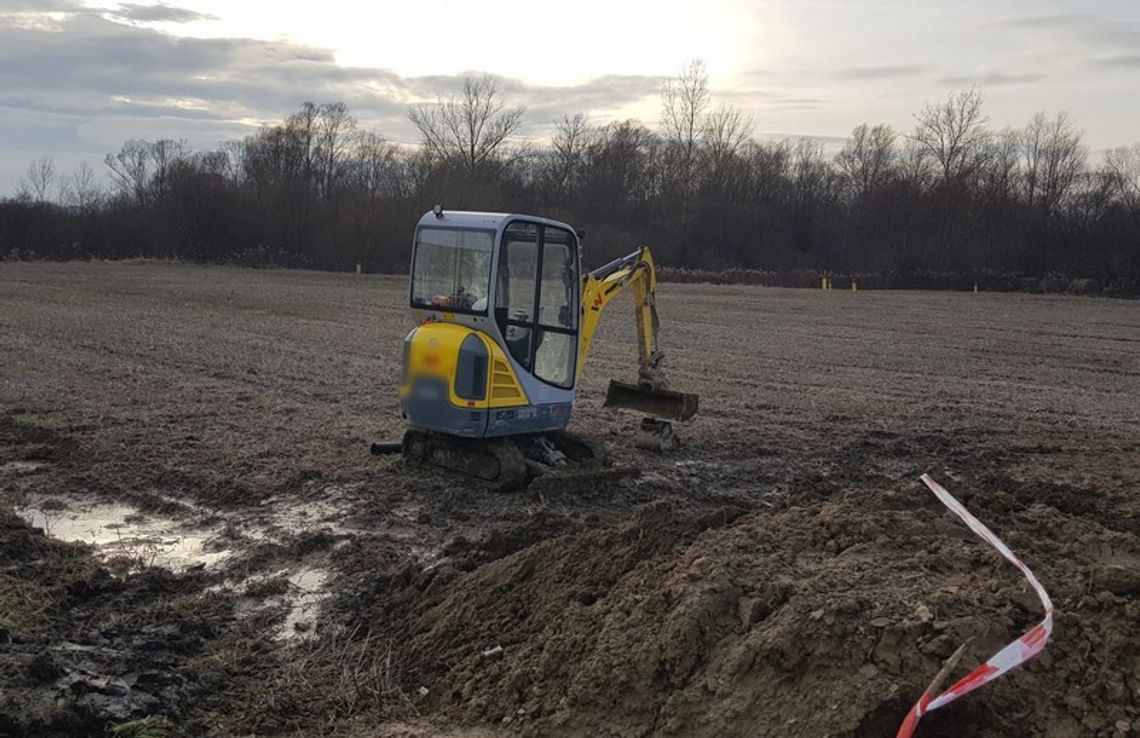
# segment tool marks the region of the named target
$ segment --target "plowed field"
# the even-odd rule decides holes
[[[684,447],[662,455],[633,447],[637,416],[600,407],[606,380],[636,375],[632,311],[622,298],[612,304],[587,366],[571,429],[604,440],[615,463],[611,474],[538,481],[524,492],[503,494],[367,452],[372,440],[398,440],[403,428],[395,403],[402,338],[412,326],[403,278],[157,264],[0,264],[0,736],[174,735],[475,736],[509,735],[892,736],[908,708],[958,645],[969,639],[959,676],[1041,619],[1041,606],[1018,572],[946,512],[917,479],[929,472],[989,525],[1038,575],[1058,606],[1055,635],[1038,659],[922,721],[919,736],[1122,736],[1140,730],[1140,312],[1137,302],[1029,295],[820,291],[663,284],[658,291],[666,365],[673,387],[701,394],[701,413],[678,428]]]

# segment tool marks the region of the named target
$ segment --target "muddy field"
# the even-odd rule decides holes
[[[607,475],[536,483],[524,493],[500,494],[368,453],[368,442],[402,434],[395,398],[401,340],[411,326],[402,279],[148,264],[0,264],[0,736],[293,735],[349,736],[510,735],[889,736],[947,656],[971,637],[960,675],[1041,618],[1040,604],[1017,572],[948,515],[917,479],[928,471],[993,528],[1040,577],[1059,608],[1054,638],[1038,660],[922,722],[919,736],[1123,736],[1140,732],[1140,307],[1127,301],[964,293],[832,292],[665,284],[658,295],[672,384],[701,394],[702,413],[681,428],[685,447],[665,455],[636,450],[630,442],[638,417],[601,408],[605,380],[634,375],[633,317],[623,301],[614,302],[589,362],[572,429],[604,439],[616,462]]]

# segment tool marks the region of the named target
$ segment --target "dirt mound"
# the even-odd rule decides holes
[[[552,538],[464,573],[448,563],[421,572],[409,567],[381,581],[351,607],[362,622],[405,635],[400,655],[408,684],[430,690],[418,709],[441,714],[460,724],[498,724],[531,735],[565,734],[802,735],[876,736],[889,734],[946,657],[965,639],[973,638],[963,669],[970,668],[1040,618],[1040,607],[1015,570],[946,515],[940,505],[916,486],[911,492],[867,491],[845,493],[818,503],[744,515],[740,509],[695,514],[665,505],[649,506],[625,524]],[[1087,735],[1134,716],[1140,649],[1130,638],[1137,609],[1136,582],[1120,569],[1093,562],[1106,551],[1136,555],[1134,540],[1042,504],[1002,515],[1004,493],[994,493],[995,527],[1015,516],[1021,531],[1009,541],[1036,567],[1047,572],[1061,613],[1054,643],[1036,663],[923,723],[922,735]]]

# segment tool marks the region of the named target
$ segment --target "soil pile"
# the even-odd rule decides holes
[[[1041,605],[1019,574],[916,484],[908,493],[880,490],[842,493],[824,501],[744,514],[739,508],[696,514],[666,505],[648,506],[624,524],[552,538],[467,572],[465,555],[425,572],[409,568],[378,581],[351,603],[350,618],[407,639],[400,653],[408,684],[430,690],[418,709],[440,714],[459,724],[496,724],[525,734],[888,736],[943,662],[965,639],[973,639],[957,675],[963,674],[1041,618]],[[1042,657],[998,683],[923,722],[922,735],[1076,736],[1112,732],[1119,721],[1135,719],[1140,677],[1140,648],[1134,639],[1140,588],[1134,569],[1118,563],[1138,554],[1135,538],[1039,503],[1022,509],[1012,494],[996,492],[985,501],[963,497],[989,514],[996,531],[1017,529],[1007,542],[1040,572],[1045,571],[1059,611],[1056,635]]]

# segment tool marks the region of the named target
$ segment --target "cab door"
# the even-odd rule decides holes
[[[576,236],[569,230],[545,224],[516,220],[505,226],[499,255],[495,301],[495,319],[509,354],[526,373],[548,386],[568,390],[573,388],[576,375],[579,309],[578,248]]]

